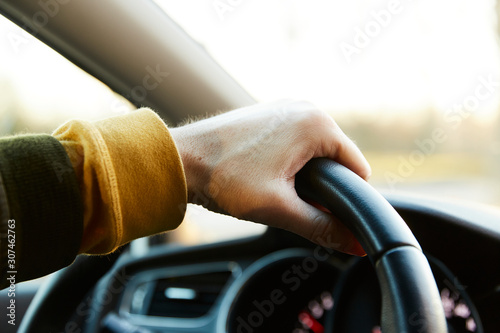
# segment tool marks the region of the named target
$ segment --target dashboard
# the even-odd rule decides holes
[[[279,332],[302,333],[343,332],[381,332],[381,294],[376,274],[368,258],[353,257],[322,247],[283,230],[269,228],[261,235],[227,242],[190,247],[170,246],[151,247],[147,254],[138,256],[127,251],[120,255],[110,268],[86,294],[73,302],[74,306],[61,324],[70,332],[207,332],[236,333]],[[435,277],[450,332],[500,332],[500,214],[487,208],[410,197],[385,195],[407,223],[423,248]],[[406,319],[426,332],[425,325],[416,314]],[[79,279],[89,279],[80,274]],[[66,299],[65,304],[73,304]]]

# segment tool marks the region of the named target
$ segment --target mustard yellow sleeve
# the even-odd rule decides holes
[[[112,252],[120,246],[134,239],[176,228],[183,219],[187,200],[187,188],[182,163],[174,142],[164,122],[150,109],[141,109],[129,114],[110,118],[96,122],[73,120],[59,127],[53,134],[62,144],[68,154],[78,179],[84,208],[84,225],[82,242],[78,253],[101,254]]]

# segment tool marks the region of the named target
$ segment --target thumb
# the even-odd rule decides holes
[[[278,221],[285,221],[285,225],[281,227],[302,236],[319,245],[346,253],[361,256],[366,254],[360,244],[350,230],[337,218],[324,208],[314,203],[310,204],[302,200],[294,190],[294,196],[288,201],[286,219],[283,215]]]

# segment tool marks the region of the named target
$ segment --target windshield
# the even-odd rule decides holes
[[[385,191],[408,191],[450,198],[456,198],[496,205],[500,204],[500,120],[498,115],[500,74],[500,57],[498,45],[497,14],[495,2],[490,0],[468,1],[342,1],[320,0],[208,1],[201,4],[197,1],[156,0],[157,4],[195,39],[246,89],[260,102],[289,97],[309,100],[332,115],[347,134],[357,142],[374,169],[371,184]]]
[[[157,4],[211,54],[216,61],[260,102],[288,98],[309,100],[332,115],[342,128],[361,148],[374,170],[370,183],[381,190],[398,193],[403,191],[447,198],[456,198],[499,206],[500,202],[500,125],[499,109],[500,57],[498,45],[497,8],[493,0],[464,1],[396,0],[379,1],[283,0],[229,0],[193,1],[156,0]],[[134,108],[128,102],[5,18],[0,15],[0,85],[4,92],[0,101],[0,135],[24,132],[50,132],[65,121],[76,117],[91,120],[125,113]],[[168,233],[168,241],[197,244],[263,232],[263,226],[208,213],[200,207],[190,205],[184,223],[175,233]]]

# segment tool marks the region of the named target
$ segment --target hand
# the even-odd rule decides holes
[[[215,211],[232,215],[238,218],[261,223],[289,230],[323,246],[328,246],[344,252],[360,255],[365,253],[354,237],[344,225],[321,207],[307,203],[298,197],[294,187],[295,175],[312,157],[328,157],[346,166],[363,178],[368,178],[371,172],[369,165],[358,148],[341,130],[331,117],[308,102],[282,101],[268,104],[260,104],[236,110],[171,130],[183,161],[188,187],[189,201]]]

